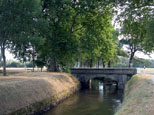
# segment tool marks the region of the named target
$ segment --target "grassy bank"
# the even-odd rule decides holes
[[[9,113],[16,114],[21,114],[25,113],[32,114],[40,110],[44,110],[54,106],[62,100],[66,98],[75,92],[78,88],[79,83],[76,78],[75,78],[69,74],[63,73],[58,73],[38,72],[34,72],[36,73],[31,72],[27,72],[25,73],[21,72],[21,73],[10,75],[6,77],[0,76],[0,115],[3,114],[11,114]]]
[[[154,79],[154,76],[146,74],[138,74],[134,76],[133,76],[131,80],[129,81],[128,82],[125,89],[124,100],[122,106],[116,114],[117,115],[153,115],[154,113],[154,81],[151,79]]]

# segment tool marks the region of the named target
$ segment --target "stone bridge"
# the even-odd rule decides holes
[[[89,81],[93,79],[100,79],[107,78],[117,83],[117,87],[120,89],[123,89],[125,85],[125,84],[133,75],[137,73],[137,69],[135,68],[71,68],[71,74],[72,74],[77,77],[80,82],[85,85],[89,85]]]

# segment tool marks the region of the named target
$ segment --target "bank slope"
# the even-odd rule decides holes
[[[126,85],[124,96],[124,100],[122,106],[116,114],[117,115],[154,115],[154,80],[154,76],[146,74],[137,74],[131,78]]]
[[[0,115],[5,114],[32,114],[41,110],[49,109],[49,108],[54,106],[62,100],[74,93],[78,88],[79,83],[76,78],[75,78],[69,74],[63,73],[49,73],[45,72],[35,73],[30,72],[32,73],[21,73],[17,75],[4,77],[0,76]]]

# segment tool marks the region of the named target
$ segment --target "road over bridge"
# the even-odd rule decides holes
[[[98,78],[98,79],[103,78],[107,78],[117,83],[119,89],[123,89],[125,85],[125,84],[133,75],[137,73],[137,69],[135,68],[71,68],[71,73],[78,78],[78,80],[82,83],[80,84],[84,84],[88,85],[90,80]]]

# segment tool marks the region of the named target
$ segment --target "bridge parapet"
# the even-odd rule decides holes
[[[116,74],[121,75],[133,75],[137,73],[137,69],[135,68],[71,68],[71,73],[74,74],[115,74],[118,75]]]

